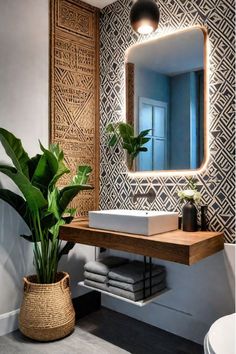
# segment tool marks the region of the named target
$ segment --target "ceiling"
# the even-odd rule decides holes
[[[101,8],[102,8],[116,1],[117,0],[82,0],[85,2],[96,7]]]
[[[185,31],[161,38],[135,45],[129,48],[126,54],[126,62],[130,62],[157,72],[168,75],[174,75],[185,72],[202,69],[204,64],[203,62],[204,56],[204,41],[203,32],[199,29],[195,28],[190,30]]]

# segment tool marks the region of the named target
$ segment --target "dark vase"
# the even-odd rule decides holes
[[[182,217],[183,217],[182,221],[183,225],[183,231],[192,232],[197,231],[197,209],[193,202],[192,201],[188,201],[184,206],[183,209],[183,213]]]

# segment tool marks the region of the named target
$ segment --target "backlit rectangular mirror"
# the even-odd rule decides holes
[[[150,140],[146,143],[147,151],[139,153],[136,159],[135,166],[135,171],[160,171],[197,170],[202,166],[206,156],[206,70],[206,31],[199,27],[194,27],[190,29],[179,31],[165,36],[134,45],[126,51],[126,109],[127,122],[133,124],[137,134],[144,130],[150,129],[149,136]]]

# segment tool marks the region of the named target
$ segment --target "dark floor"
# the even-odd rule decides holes
[[[149,325],[118,313],[106,309],[102,309],[85,317],[79,321],[73,334],[62,340],[51,343],[39,343],[31,341],[22,336],[19,331],[14,332],[6,336],[0,337],[0,354],[36,354],[40,353],[45,354],[73,354],[77,353],[84,354],[121,354],[125,353],[142,354],[203,354],[203,348],[199,345]]]

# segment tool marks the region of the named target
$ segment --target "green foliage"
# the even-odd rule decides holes
[[[26,223],[31,233],[30,235],[19,235],[34,245],[34,263],[39,283],[54,283],[60,258],[72,249],[73,244],[69,242],[62,246],[59,236],[60,226],[71,222],[76,212],[75,208],[68,208],[68,206],[73,199],[80,191],[93,188],[87,184],[91,171],[91,166],[79,166],[76,174],[71,181],[68,186],[61,189],[56,185],[59,179],[65,174],[70,172],[64,162],[64,154],[58,144],[51,144],[48,150],[40,144],[42,153],[30,158],[24,149],[20,140],[16,138],[13,134],[4,129],[0,128],[0,140],[4,148],[6,153],[12,160],[13,166],[4,165],[0,165],[0,172],[9,177],[17,186],[22,194],[21,196],[7,189],[0,189],[0,198],[6,202],[14,208]]]
[[[181,202],[191,201],[197,203],[199,203],[201,199],[201,193],[198,191],[197,186],[197,179],[195,179],[191,176],[189,177],[187,177],[187,182],[186,189],[178,191],[178,195],[180,199]]]
[[[24,220],[28,227],[30,227],[30,218],[27,206],[27,204],[24,198],[23,198],[17,194],[7,189],[0,189],[0,199],[4,201],[14,208],[22,218]]]
[[[91,167],[89,166],[79,166],[77,170],[77,174],[73,177],[72,182],[73,185],[85,185],[87,182],[89,176],[92,171]]]
[[[28,207],[32,214],[32,215],[37,213],[40,209],[46,207],[47,203],[47,201],[44,197],[42,193],[38,188],[34,186],[30,180],[21,172],[15,168],[7,165],[0,165],[0,172],[8,176],[17,186],[23,195],[27,203]]]
[[[18,140],[13,134],[2,128],[0,128],[0,140],[4,148],[6,153],[11,159],[16,169],[23,174],[28,177],[28,165],[29,157],[28,155],[23,148],[23,147],[19,138]]]
[[[151,139],[146,137],[150,132],[150,130],[146,130],[142,131],[136,137],[134,134],[134,128],[130,124],[121,122],[115,124],[109,123],[106,130],[109,136],[109,140],[108,145],[111,147],[115,147],[120,141],[124,150],[126,150],[128,155],[128,167],[132,170],[134,160],[140,152],[144,152],[148,151],[147,147],[143,146]]]

